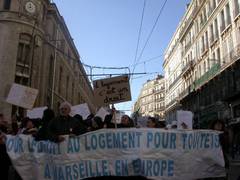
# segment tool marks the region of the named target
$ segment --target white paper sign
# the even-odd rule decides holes
[[[87,119],[87,117],[91,114],[88,106],[87,103],[83,103],[85,104],[82,104],[74,106],[71,107],[71,115],[73,116],[77,114],[81,115],[83,118],[83,120]]]
[[[95,116],[101,117],[104,122],[104,120],[106,115],[111,114],[102,107],[98,110],[98,111]]]
[[[137,119],[137,123],[138,127],[144,128],[142,127],[147,127],[147,123],[148,117],[138,117]]]
[[[45,111],[47,109],[46,105],[45,107],[40,107],[34,108],[31,110],[27,110],[27,117],[32,118],[30,119],[42,118],[43,116],[44,109]]]
[[[192,129],[193,117],[193,113],[190,111],[184,111],[181,110],[177,111],[177,128],[180,129],[184,129],[183,127],[185,123],[186,127],[185,129]]]
[[[48,141],[35,141],[33,137],[25,135],[14,136],[8,135],[6,145],[8,154],[14,167],[24,180],[44,180],[42,179],[54,180],[59,179],[64,180],[83,179],[98,176],[143,176],[151,179],[172,180],[189,180],[225,176],[224,158],[219,140],[219,134],[217,131],[205,130],[185,131],[144,128],[132,129],[103,129],[75,137],[68,137],[67,135],[62,143],[55,143]]]
[[[38,90],[29,87],[14,83],[11,88],[7,98],[6,101],[7,102],[14,105],[28,109],[32,109],[33,107],[38,94]]]

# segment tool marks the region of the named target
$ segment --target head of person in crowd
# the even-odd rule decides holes
[[[84,120],[84,123],[86,127],[90,130],[92,129],[92,121],[94,117],[94,114],[91,113],[87,118],[87,119]]]
[[[96,130],[101,129],[103,128],[104,124],[101,117],[97,116],[95,116],[92,120],[92,130]]]
[[[60,106],[59,108],[60,112],[61,117],[62,116],[66,116],[65,117],[69,116],[69,115],[71,111],[71,104],[67,102],[63,102]]]
[[[224,131],[225,129],[225,125],[223,121],[221,120],[216,120],[212,122],[210,126],[210,129],[220,131]]]
[[[25,130],[24,129],[23,134],[36,134],[37,133],[37,129],[34,124],[33,120],[28,118],[26,123]]]
[[[159,127],[158,120],[156,118],[152,117],[148,117],[147,123],[147,127],[150,128],[158,128]]]
[[[7,121],[6,121],[3,113],[0,113],[0,130],[5,133],[7,133],[8,129],[8,125]]]
[[[160,128],[166,128],[166,124],[165,121],[158,121],[159,127]]]
[[[113,122],[112,124],[112,119],[113,115],[111,114],[109,114],[105,116],[104,121],[104,128],[114,128],[115,126]]]
[[[177,129],[177,121],[173,120],[175,121],[172,121],[171,125],[171,129]]]
[[[134,123],[132,119],[127,115],[123,115],[121,118],[121,123],[119,127],[125,128],[126,126],[126,128],[129,127],[134,127]]]
[[[74,118],[78,120],[79,122],[84,123],[83,118],[81,115],[77,114],[73,116],[75,117]]]
[[[55,114],[53,110],[49,108],[48,108],[44,110],[42,120],[43,124],[48,124],[51,120],[55,118]]]

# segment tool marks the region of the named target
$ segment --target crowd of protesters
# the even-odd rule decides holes
[[[71,104],[65,102],[60,105],[59,111],[59,115],[57,117],[53,110],[49,109],[44,110],[42,119],[31,119],[27,117],[23,118],[20,124],[13,116],[11,127],[9,127],[7,121],[5,121],[4,115],[0,113],[0,166],[5,178],[2,179],[9,179],[9,167],[12,167],[11,162],[8,156],[6,151],[6,147],[4,142],[5,138],[4,134],[10,134],[14,135],[21,134],[32,135],[37,141],[44,140],[49,140],[58,143],[64,141],[64,135],[77,136],[91,131],[95,131],[104,128],[129,128],[138,127],[135,121],[127,115],[123,115],[121,118],[121,124],[114,124],[114,111],[107,115],[103,118],[90,114],[87,119],[83,119],[81,115],[77,114],[74,117],[70,116],[71,108]],[[222,121],[216,120],[211,124],[210,129],[221,131],[225,132],[220,135],[220,142],[222,146],[224,154],[226,154],[228,150],[228,142],[229,136],[227,132],[224,124]],[[156,118],[152,117],[148,117],[146,126],[149,128],[177,129],[177,122],[173,120],[172,124],[166,126],[164,121],[160,121]],[[13,169],[13,178],[11,179],[21,179],[17,172]],[[187,129],[186,124],[182,124],[183,129]]]

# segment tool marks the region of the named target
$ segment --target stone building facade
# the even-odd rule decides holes
[[[165,84],[164,77],[162,76],[157,76],[155,79],[147,81],[143,86],[140,92],[140,94],[137,101],[135,103],[134,111],[140,110],[139,111],[139,115],[144,116],[148,116],[157,117],[161,120],[165,120]]]
[[[218,119],[224,121],[228,129],[231,133],[231,143],[229,147],[231,151],[230,159],[232,158],[231,166],[234,164],[235,160],[240,160],[240,142],[239,138],[240,122],[240,38],[240,0],[192,0],[188,6],[186,11],[176,31],[175,35],[170,43],[175,42],[175,47],[179,46],[181,54],[176,59],[180,59],[181,69],[180,77],[181,81],[179,94],[175,99],[179,105],[179,109],[188,110],[194,112],[194,128],[208,128],[213,121]],[[175,60],[168,62],[170,58],[165,58],[165,62],[172,63],[180,63]],[[232,172],[229,172],[230,179],[237,179]],[[168,69],[164,69],[166,74]],[[165,95],[168,96],[168,90]],[[231,167],[231,171],[235,168]],[[172,52],[170,49],[168,52]]]
[[[65,23],[63,18],[59,12],[56,5],[48,0],[0,0],[0,82],[1,86],[0,91],[0,111],[5,114],[8,118],[16,112],[23,113],[23,109],[11,105],[5,102],[8,93],[11,86],[14,82],[34,88],[39,90],[39,94],[35,106],[49,106],[57,112],[60,102],[67,101],[73,104],[87,103],[93,113],[97,108],[94,103],[93,92],[90,82],[82,65],[80,60],[80,56],[75,46],[72,38]]]

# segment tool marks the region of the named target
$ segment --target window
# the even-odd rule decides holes
[[[54,59],[52,55],[50,57],[50,61],[48,73],[48,85],[49,89],[54,89],[52,87],[53,73]]]
[[[219,64],[221,59],[220,49],[218,47],[217,52],[217,58]]]
[[[214,39],[214,33],[213,24],[211,24],[210,27],[210,43],[212,43]]]
[[[29,57],[30,49],[30,45],[22,42],[20,42],[18,48],[17,59],[17,63],[21,63],[27,65],[31,65],[29,64],[30,62]]]
[[[230,11],[230,7],[228,3],[226,6],[226,21],[227,25],[231,24],[231,18]]]
[[[235,7],[234,14],[235,16],[239,15],[240,11],[240,0],[234,0],[235,2]]]
[[[11,2],[11,0],[5,0],[4,3],[4,10],[10,10]]]
[[[216,0],[212,0],[212,9],[213,11],[216,7]]]
[[[207,70],[206,63],[204,60],[203,67],[203,72],[204,74]]]
[[[18,47],[17,55],[16,68],[16,76],[15,78],[16,82],[19,81],[17,82],[24,85],[28,85],[29,84],[30,72],[30,44],[31,36],[30,36],[26,34],[20,34],[19,42]]]
[[[225,18],[224,11],[223,9],[221,12],[221,16],[220,14],[221,18],[221,29],[220,27],[221,31],[222,32],[225,28],[225,20],[224,16]]]
[[[208,40],[208,31],[206,31],[205,34],[205,42],[206,48],[204,49],[208,49],[209,45]]]
[[[218,22],[217,17],[214,21],[214,40],[216,40],[217,39],[219,35],[218,28]]]
[[[75,100],[74,96],[74,93],[75,85],[73,81],[72,84],[72,102],[74,105],[74,98]]]
[[[68,88],[67,87],[69,87],[69,76],[66,77],[66,100],[68,100]]]
[[[62,79],[63,70],[61,66],[59,72],[59,77],[58,84],[59,82],[58,86],[58,90],[59,94],[61,93],[61,89]]]
[[[204,37],[205,36],[202,36],[201,41],[201,52],[202,54],[205,50]]]

